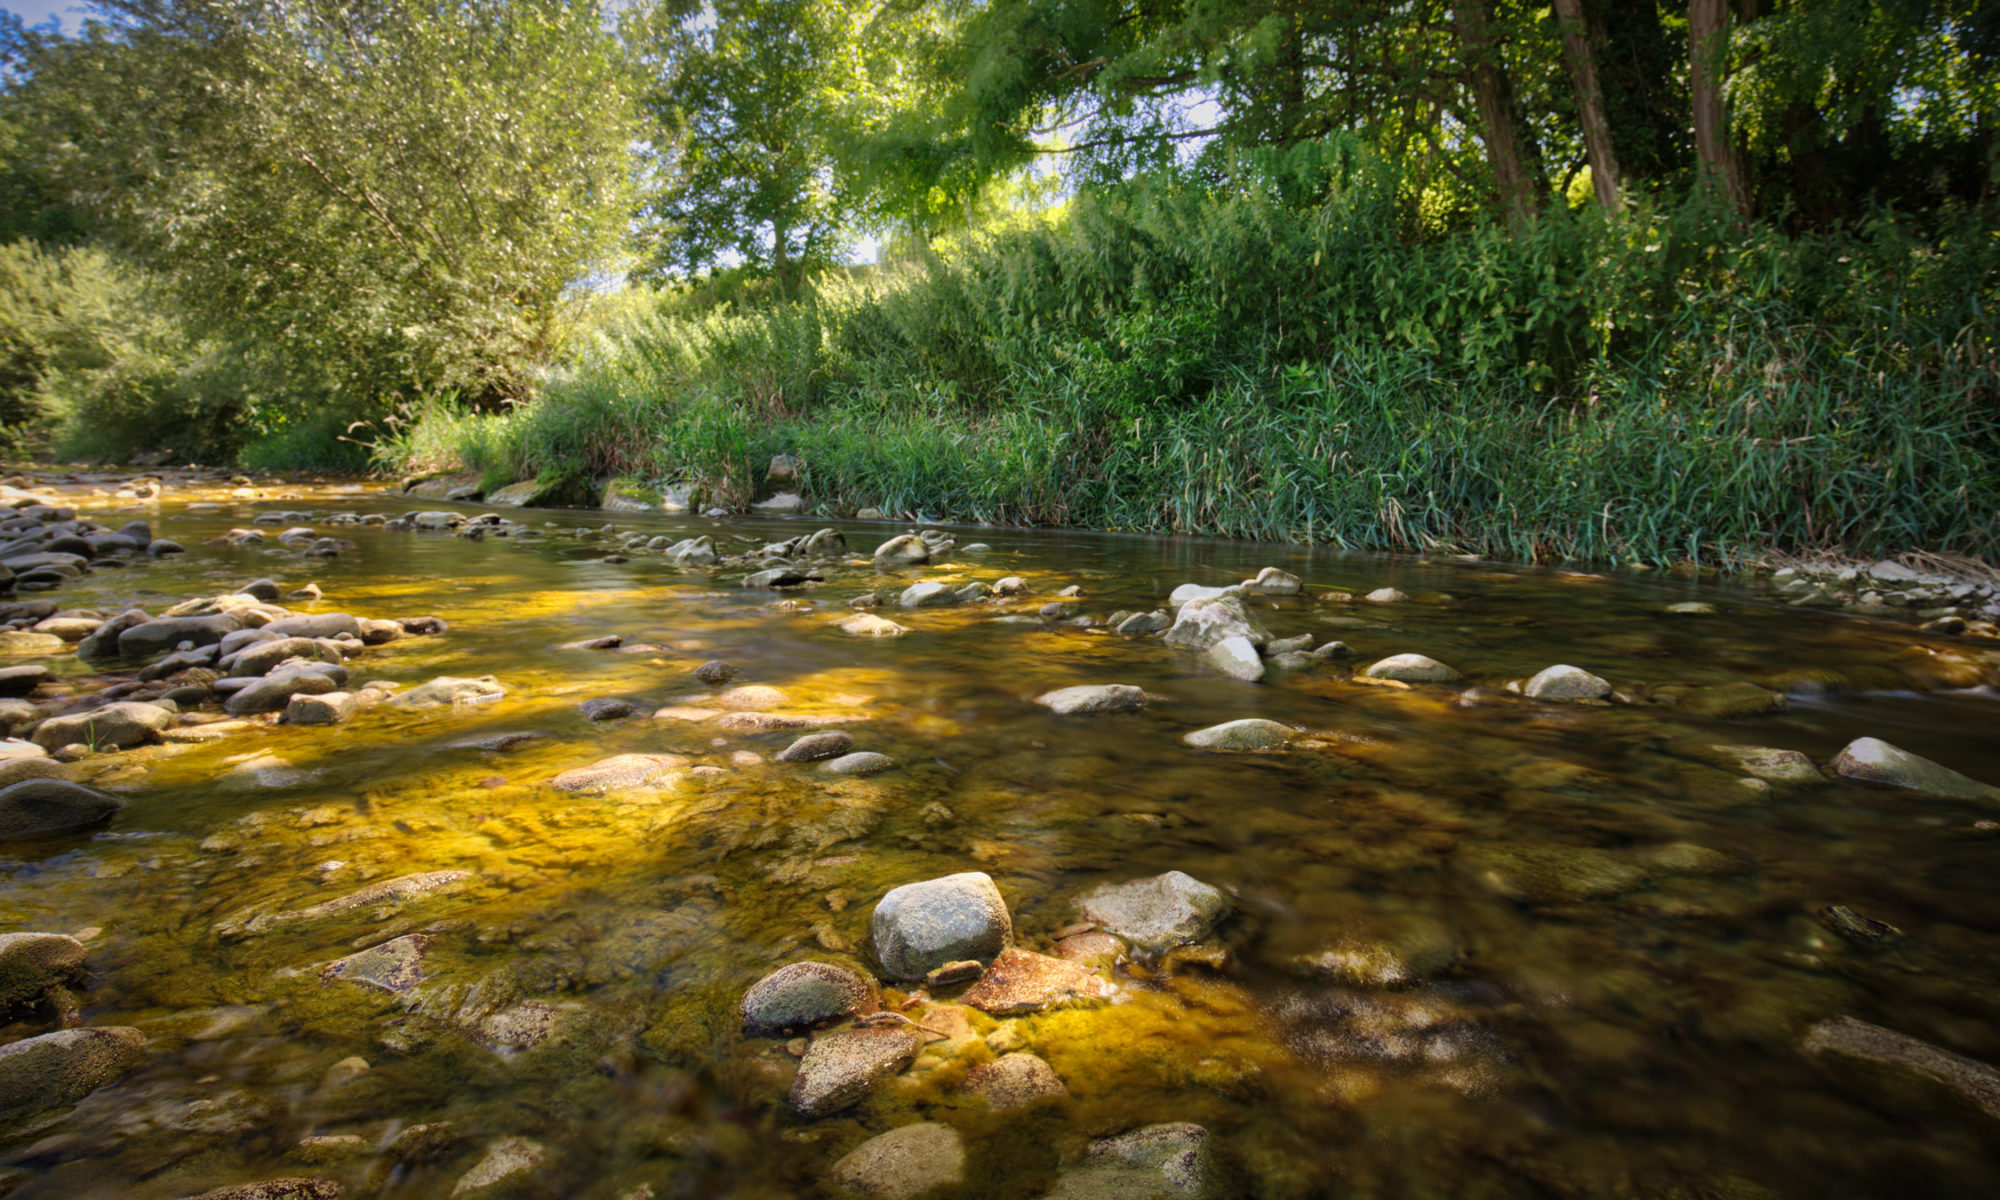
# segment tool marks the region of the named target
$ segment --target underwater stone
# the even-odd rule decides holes
[[[1543,669],[1528,680],[1523,693],[1530,698],[1552,700],[1601,700],[1612,692],[1612,688],[1609,682],[1577,667],[1565,664],[1560,664]]]
[[[1144,951],[1157,952],[1202,940],[1233,910],[1229,899],[1215,888],[1176,870],[1156,876],[1101,886],[1079,899],[1077,906],[1082,917],[1123,938]]]
[[[964,1085],[966,1091],[983,1099],[993,1109],[1013,1109],[1067,1096],[1067,1088],[1046,1061],[1028,1051],[1005,1054],[992,1062],[973,1067],[966,1075]]]
[[[947,1126],[931,1122],[920,1122],[899,1127],[868,1140],[832,1165],[831,1174],[838,1186],[881,1200],[911,1200],[934,1190],[963,1182],[966,1155],[959,1133]]]
[[[1780,749],[1716,744],[1709,748],[1730,762],[1733,767],[1752,777],[1772,783],[1787,784],[1823,784],[1827,781],[1810,758],[1800,752]]]
[[[0,1013],[26,1002],[39,999],[53,990],[79,982],[82,978],[85,949],[76,939],[60,934],[37,932],[19,932],[0,935]]]
[[[997,1016],[1012,1016],[1077,1004],[1090,1004],[1109,1000],[1114,993],[1108,982],[1092,972],[1072,962],[1011,947],[1002,952],[984,972],[977,983],[959,998],[963,1004]]]
[[[9,1121],[47,1109],[72,1105],[90,1093],[122,1076],[139,1061],[145,1037],[140,1031],[125,1026],[61,1030],[14,1042],[0,1049],[0,1121]]]
[[[809,762],[838,757],[852,748],[853,736],[839,730],[804,735],[773,757],[774,761],[782,763],[796,763]]]
[[[504,1137],[493,1143],[484,1158],[456,1182],[450,1194],[452,1198],[484,1194],[497,1195],[501,1187],[510,1186],[517,1182],[514,1178],[537,1167],[547,1155],[541,1144],[518,1137]]]
[[[850,636],[865,637],[896,637],[908,632],[907,628],[893,621],[867,613],[856,613],[837,622],[835,627]]]
[[[334,1200],[344,1194],[344,1185],[334,1180],[306,1177],[294,1177],[221,1187],[189,1198],[189,1200]]]
[[[815,1118],[842,1111],[858,1103],[878,1080],[901,1072],[913,1063],[923,1041],[916,1031],[902,1026],[879,1026],[836,1031],[813,1037],[787,1098],[792,1107],[803,1116]]]
[[[610,757],[584,767],[576,768],[558,774],[551,783],[557,790],[569,792],[598,792],[640,787],[657,783],[672,772],[688,765],[688,760],[680,756],[668,754],[627,754]]]
[[[0,790],[0,842],[85,829],[106,821],[124,805],[115,797],[61,779],[26,779]]]
[[[722,686],[735,678],[739,673],[739,668],[725,660],[716,659],[707,661],[694,668],[692,673],[697,680],[711,686]]]
[[[902,886],[889,891],[877,905],[870,923],[877,956],[890,977],[915,980],[948,963],[971,958],[987,964],[1013,943],[1011,916],[993,880],[983,872],[967,872]]]
[[[1789,705],[1785,696],[1746,682],[1698,687],[1677,698],[1677,707],[1706,718],[1725,719],[1787,711]]]
[[[875,752],[861,751],[843,755],[823,764],[820,769],[831,774],[850,776],[869,776],[893,769],[898,765],[892,757]]]
[[[470,678],[440,676],[395,697],[390,703],[396,707],[409,708],[452,706],[493,701],[505,696],[506,690],[493,676]]]
[[[2000,789],[1980,782],[1935,762],[1910,753],[1879,739],[1864,736],[1849,743],[1832,762],[1833,769],[1841,776],[1915,790],[1952,799],[1979,800],[2000,800]]]
[[[1112,684],[1108,685],[1082,685],[1059,689],[1037,696],[1035,702],[1049,708],[1058,715],[1073,715],[1108,712],[1134,712],[1142,710],[1146,704],[1146,695],[1140,687]]]
[[[1461,855],[1461,861],[1486,887],[1507,898],[1538,904],[1562,903],[1620,895],[1644,884],[1647,875],[1642,868],[1610,853],[1593,848],[1558,845],[1490,844],[1473,846]]]
[[[399,937],[333,962],[322,969],[322,977],[374,988],[392,994],[404,993],[416,987],[424,978],[422,968],[431,940],[420,933]]]
[[[1207,1191],[1212,1170],[1207,1150],[1208,1132],[1201,1126],[1189,1123],[1170,1123],[1142,1127],[1118,1136],[1095,1141],[1082,1163],[1064,1172],[1044,1200],[1126,1200],[1199,1197]]]
[[[1843,1015],[1814,1024],[1804,1040],[1804,1049],[1810,1054],[1835,1054],[1912,1072],[1940,1084],[1976,1105],[1990,1117],[2000,1118],[2000,1072],[1990,1066],[1899,1033]]]
[[[876,1011],[879,1005],[873,984],[844,968],[820,962],[797,962],[770,973],[746,992],[739,1006],[745,1034],[770,1035],[793,1029],[813,1027],[848,1017]]]
[[[1295,733],[1291,728],[1277,722],[1259,718],[1246,718],[1213,726],[1188,733],[1183,739],[1186,744],[1202,748],[1226,750],[1255,750],[1284,746]]]
[[[1424,655],[1412,653],[1391,656],[1375,663],[1365,670],[1367,677],[1407,682],[1449,682],[1461,678],[1456,670]]]

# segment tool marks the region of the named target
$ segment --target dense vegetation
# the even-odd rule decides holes
[[[593,13],[545,0],[343,4],[325,0],[113,0],[79,37],[9,30],[0,169],[0,405],[17,446],[112,458],[146,447],[252,464],[480,470],[493,482],[554,472],[692,485],[721,503],[748,502],[772,453],[798,453],[808,502],[922,514],[1557,558],[1734,560],[1770,550],[1927,548],[1987,554],[2000,546],[1999,198],[2000,1],[1695,0],[1683,5],[1599,1],[1148,5],[1090,0],[678,0],[626,8],[613,36]],[[879,266],[842,265],[861,234],[884,246]]]

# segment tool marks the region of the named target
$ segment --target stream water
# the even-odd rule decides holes
[[[12,1133],[0,1148],[15,1198],[175,1197],[284,1175],[334,1179],[355,1197],[450,1196],[498,1138],[527,1138],[543,1158],[505,1186],[543,1197],[779,1197],[830,1194],[829,1165],[873,1135],[920,1117],[958,1130],[968,1161],[957,1197],[1038,1197],[1098,1138],[1160,1121],[1203,1125],[1217,1194],[1246,1197],[1987,1197],[2000,1190],[2000,1122],[1933,1083],[1801,1048],[1813,1023],[1845,1014],[2000,1064],[2000,807],[1845,780],[1786,786],[1749,781],[1717,745],[1794,749],[1825,763],[1855,736],[1876,736],[1986,782],[2000,784],[2000,645],[1797,608],[1741,584],[1360,555],[1305,548],[998,529],[959,532],[991,550],[880,576],[865,555],[907,525],[518,512],[549,537],[478,540],[376,527],[319,528],[356,544],[336,559],[202,543],[267,511],[387,513],[456,507],[353,487],[303,488],[189,513],[185,491],[149,507],[77,495],[78,508],[111,524],[144,515],[190,554],[87,575],[50,595],[66,608],[153,610],[265,577],[326,592],[297,611],[443,617],[450,632],[371,648],[348,665],[358,681],[493,675],[508,691],[498,702],[450,709],[367,708],[343,726],[258,725],[227,737],[93,756],[81,777],[127,801],[101,832],[0,848],[0,929],[73,933],[89,948],[82,1023],[136,1027],[150,1037],[142,1065],[65,1113]],[[1047,953],[1089,888],[1174,869],[1225,890],[1236,909],[1199,952],[1114,968],[1117,1002],[998,1020],[981,1013],[846,1113],[807,1121],[784,1102],[796,1061],[783,1038],[745,1037],[736,1009],[746,989],[779,964],[812,958],[876,977],[869,914],[887,888],[963,871],[986,871],[1009,904],[1020,944]],[[1271,633],[1347,641],[1355,656],[1244,684],[1159,641],[1029,618],[1070,584],[1082,615],[1159,608],[1177,584],[1233,584],[1272,564],[1304,578],[1306,595],[1258,602]],[[891,755],[898,769],[862,779],[768,761],[801,731],[728,730],[651,711],[714,704],[690,669],[714,658],[787,695],[784,712],[849,715],[856,747]],[[564,535],[606,523],[677,537],[708,531],[730,550],[837,526],[857,555],[820,586],[783,596],[738,586],[743,570],[681,571],[653,552],[610,564],[607,542]],[[853,595],[923,579],[992,581],[1013,574],[1030,584],[1016,600],[884,613],[909,633],[858,639],[834,627]],[[997,1113],[964,1091],[965,1072],[1009,1044],[1026,1046],[1055,1069],[1068,1098]],[[393,995],[323,976],[323,964],[414,931],[429,938],[421,986]],[[591,795],[552,789],[557,773],[626,752],[689,758],[666,785]],[[1503,688],[1557,662],[1586,667],[1631,701],[1599,706],[1529,701]],[[1304,731],[1282,752],[1227,754],[1188,746],[1189,730],[1260,716]],[[1100,682],[1144,687],[1144,712],[1058,717],[1031,699],[1053,688]],[[1454,685],[1363,686],[1351,667],[1419,651],[1464,673]],[[374,882],[441,870],[471,873],[434,894],[294,917]],[[1747,682],[1789,694],[1785,711],[1703,717],[1702,689]],[[1835,904],[1900,929],[1889,946],[1845,940],[1816,915]],[[641,702],[636,717],[591,723],[578,704],[607,695]],[[409,1125],[448,1126],[428,1152],[386,1151]],[[71,655],[43,660],[82,690],[105,680]],[[1325,603],[1322,592],[1407,592],[1402,604]],[[607,633],[626,639],[616,651],[558,648]],[[328,1069],[357,1055],[370,1069],[337,1086]],[[19,1012],[5,1041],[51,1027]],[[1665,613],[1688,599],[1715,605],[1709,617]]]

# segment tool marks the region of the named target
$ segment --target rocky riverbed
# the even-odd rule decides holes
[[[0,501],[0,1006],[0,1194],[24,1197],[1069,1197],[1985,1195],[2000,1161],[2000,888],[2000,651],[1987,584],[1888,562],[1742,582],[1630,577],[1214,543],[773,519],[539,512],[409,500],[381,487],[169,474],[16,476]]]

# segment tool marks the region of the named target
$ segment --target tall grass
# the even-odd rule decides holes
[[[1073,203],[1063,221],[965,242],[872,278],[832,280],[800,302],[747,310],[667,298],[604,328],[535,403],[497,417],[471,418],[441,405],[380,452],[389,466],[443,461],[519,478],[558,468],[704,484],[718,500],[747,502],[771,454],[799,454],[807,500],[835,512],[867,505],[913,515],[1552,559],[1735,562],[1769,551],[1933,549],[1991,556],[2000,544],[2000,382],[1993,317],[2000,247],[1980,213],[1958,214],[1919,229],[1886,215],[1846,235],[1793,239],[1772,228],[1736,229],[1704,208],[1641,209],[1616,222],[1556,212],[1521,234],[1489,225],[1433,236],[1413,227],[1391,176],[1338,154],[1309,164],[1266,164],[1262,184],[1214,190],[1166,179]],[[1304,169],[1321,203],[1289,205]]]

